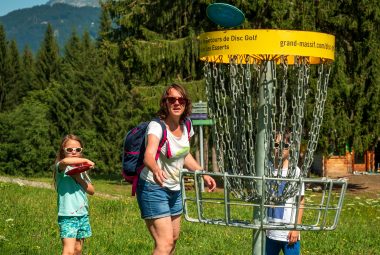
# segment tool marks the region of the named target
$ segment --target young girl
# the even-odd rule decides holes
[[[82,157],[83,144],[79,137],[69,134],[63,138],[55,161],[54,178],[55,187],[58,194],[57,198],[58,214],[58,223],[60,230],[60,235],[63,246],[62,254],[81,254],[83,246],[84,239],[92,235],[88,213],[88,201],[86,193],[94,195],[94,188],[86,172],[70,175],[65,174],[74,167],[72,165],[85,163],[90,164],[92,169],[95,166],[94,162]]]

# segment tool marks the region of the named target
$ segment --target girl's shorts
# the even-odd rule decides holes
[[[171,216],[181,215],[183,210],[182,203],[181,191],[173,191],[166,188],[150,182],[139,179],[137,190],[137,199],[141,213],[141,217],[144,219],[154,219],[166,217]]]
[[[58,216],[58,223],[60,230],[60,237],[63,238],[73,238],[80,239],[90,237],[92,234],[91,228],[88,215],[83,215],[85,216]]]

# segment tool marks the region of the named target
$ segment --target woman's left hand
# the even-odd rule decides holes
[[[204,175],[203,177],[204,181],[206,184],[209,190],[207,191],[209,192],[213,192],[216,188],[216,183],[214,179],[210,176],[208,175]]]

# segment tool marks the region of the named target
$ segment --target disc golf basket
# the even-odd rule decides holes
[[[331,67],[334,57],[335,38],[331,35],[315,32],[280,30],[246,29],[248,30],[229,30],[209,32],[200,35],[200,57],[204,64],[204,72],[210,117],[213,119],[213,127],[219,173],[212,173],[201,171],[192,172],[184,170],[181,176],[185,217],[187,221],[254,229],[252,254],[265,254],[265,230],[333,230],[337,226],[347,185],[346,179],[340,180],[307,178],[308,171],[313,161],[323,117],[323,113]],[[297,220],[299,209],[303,209],[302,223],[274,223],[268,221],[266,215],[269,208],[285,208],[285,201],[293,197],[298,197],[290,207],[295,208]],[[204,174],[212,175],[223,188],[223,195],[201,192],[201,179]],[[289,164],[286,176],[277,175],[273,165],[282,168],[282,151],[289,149]],[[275,151],[276,138],[289,133],[289,148],[285,148],[282,142]],[[194,178],[195,192],[186,191],[184,178]],[[305,203],[301,205],[299,196],[302,186],[306,186]],[[320,193],[314,193],[309,190],[317,187]]]

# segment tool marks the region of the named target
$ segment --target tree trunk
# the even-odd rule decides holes
[[[195,140],[194,145],[196,149],[195,156],[196,161],[200,164],[200,152],[199,147],[200,149],[199,142],[199,134],[196,134],[195,136]]]
[[[212,171],[215,172],[220,172],[220,171],[217,164],[217,158],[215,146],[213,143],[212,148]]]
[[[204,146],[203,145],[204,151],[203,157],[204,159],[204,167],[203,167],[205,171],[208,171],[209,167],[208,169],[209,156],[208,158],[209,152],[209,135],[208,128],[204,128]]]

